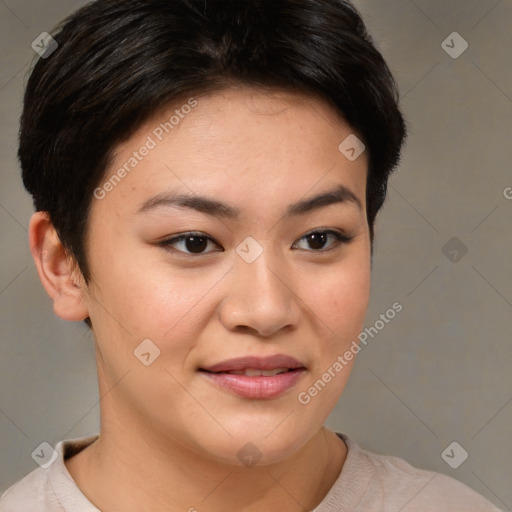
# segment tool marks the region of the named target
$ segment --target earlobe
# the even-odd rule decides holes
[[[57,316],[65,320],[80,321],[87,318],[89,314],[85,299],[84,285],[81,274],[76,271],[73,261],[63,246],[47,212],[35,212],[32,217],[29,226],[29,245],[41,282],[54,304],[54,311]]]

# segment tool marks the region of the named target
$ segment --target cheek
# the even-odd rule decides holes
[[[326,308],[329,313],[329,317],[334,326],[357,326],[364,321],[369,301],[370,289],[370,275],[363,269],[349,274],[345,274],[331,287],[330,300],[326,300]]]
[[[316,283],[316,292],[310,295],[308,306],[314,313],[312,317],[315,324],[315,342],[316,346],[311,366],[311,378],[301,389],[302,394],[298,396],[299,404],[308,404],[305,410],[315,425],[322,425],[335,406],[348,380],[357,355],[350,351],[354,341],[358,344],[358,338],[363,326],[369,301],[370,289],[370,269],[363,256],[353,264],[341,265],[336,272],[335,269]],[[339,356],[343,356],[350,352],[346,360],[339,361]],[[311,278],[310,287],[314,284]]]
[[[180,339],[185,343],[188,338],[195,337],[204,325],[204,309],[208,293],[219,280],[218,272],[206,272],[199,269],[177,269],[160,262],[149,264],[142,260],[138,263],[134,261],[127,261],[125,265],[120,264],[114,273],[108,278],[109,302],[115,304],[119,319],[133,336],[142,339],[149,338],[165,345],[165,340],[173,339],[174,346],[179,345]]]
[[[332,272],[311,275],[308,281],[308,291],[305,295],[305,302],[317,318],[320,328],[326,333],[326,337],[320,337],[320,342],[324,341],[325,354],[331,354],[342,349],[353,341],[362,329],[369,302],[370,290],[370,264],[365,258],[361,257],[345,264],[341,263],[338,268],[333,267]]]

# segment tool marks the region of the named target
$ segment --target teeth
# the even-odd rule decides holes
[[[252,377],[255,376],[268,376],[266,377],[274,376],[281,373],[287,372],[290,369],[286,368],[278,368],[270,370],[251,369],[250,368],[243,370],[229,371],[225,373],[236,375],[244,375]]]
[[[288,371],[288,368],[276,368],[278,369],[268,370],[262,370],[261,373],[264,376],[273,376],[278,374],[283,373]],[[247,376],[247,371],[246,374]]]

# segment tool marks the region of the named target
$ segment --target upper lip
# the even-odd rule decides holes
[[[302,362],[290,356],[280,354],[266,357],[260,357],[250,356],[235,358],[218,363],[214,365],[201,367],[201,369],[211,372],[217,372],[234,371],[248,369],[270,370],[278,368],[287,368],[292,369],[303,368],[304,366]]]

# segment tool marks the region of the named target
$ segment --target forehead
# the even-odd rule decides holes
[[[165,189],[180,190],[193,194],[206,192],[226,198],[248,200],[263,199],[281,201],[284,195],[304,196],[311,188],[342,183],[350,187],[364,202],[367,166],[366,153],[351,163],[339,150],[340,145],[348,136],[354,136],[353,129],[343,120],[332,106],[318,98],[294,92],[270,91],[241,87],[201,96],[184,98],[163,109],[141,126],[131,138],[117,148],[113,162],[104,177],[103,183],[114,177],[106,199],[127,204],[133,201],[140,201]],[[114,178],[116,173],[122,175],[121,179]]]

